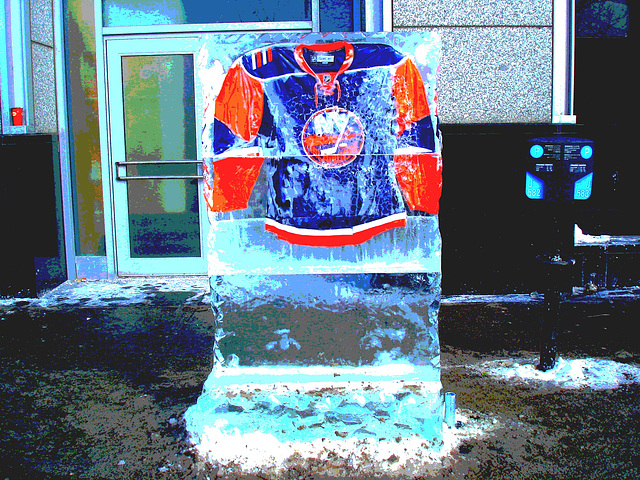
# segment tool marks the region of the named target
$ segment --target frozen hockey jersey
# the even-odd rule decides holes
[[[265,169],[268,188],[265,229],[294,244],[317,246],[339,246],[359,244],[384,231],[406,225],[407,210],[416,210],[437,214],[441,188],[441,163],[435,113],[430,110],[421,76],[411,58],[401,54],[388,44],[338,42],[304,45],[278,44],[250,52],[237,59],[228,71],[216,100],[211,157],[205,164],[205,194],[209,210],[219,212],[246,208],[260,170]]]

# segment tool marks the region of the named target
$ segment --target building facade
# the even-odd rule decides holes
[[[607,152],[599,155],[601,182],[595,184],[593,199],[581,212],[585,229],[598,233],[637,233],[630,217],[632,165],[624,153],[630,139],[624,106],[631,97],[627,63],[630,54],[629,7],[626,1],[566,0],[529,0],[525,2],[470,0],[273,0],[205,4],[191,0],[30,0],[2,0],[0,7],[0,53],[2,161],[7,166],[2,209],[15,212],[4,220],[29,232],[27,241],[16,233],[2,251],[21,251],[15,268],[32,263],[36,289],[65,279],[160,275],[202,275],[206,273],[205,241],[208,224],[200,193],[199,92],[197,44],[204,35],[232,35],[238,32],[384,31],[434,31],[440,35],[443,53],[438,81],[439,113],[444,140],[445,184],[440,218],[444,241],[443,271],[450,259],[452,275],[444,277],[444,293],[528,289],[509,256],[522,254],[530,242],[525,238],[530,206],[524,200],[520,161],[525,138],[559,133],[592,137]],[[20,291],[20,281],[8,290]]]

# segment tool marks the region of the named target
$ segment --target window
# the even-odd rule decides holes
[[[365,30],[365,13],[367,9],[376,11],[369,12],[370,16],[377,19],[381,18],[382,0],[251,0],[220,2],[213,0],[103,0],[103,26],[108,27],[117,27],[194,24],[229,24],[255,22],[307,22],[310,30],[314,20],[313,9],[319,8],[319,31],[358,31]]]
[[[580,38],[627,37],[629,30],[629,7],[625,0],[577,0],[576,5],[576,35]]]
[[[221,2],[213,0],[204,1],[200,0],[103,0],[103,21],[105,26],[165,25],[172,24],[238,23],[247,22],[311,21],[311,0],[250,0]]]

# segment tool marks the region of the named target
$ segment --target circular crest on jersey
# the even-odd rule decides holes
[[[352,162],[360,153],[364,144],[365,132],[361,121],[357,115],[343,108],[337,107],[330,107],[314,113],[307,121],[302,131],[302,144],[308,157],[318,164],[326,168],[335,168],[344,166]]]

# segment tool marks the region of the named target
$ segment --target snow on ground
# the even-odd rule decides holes
[[[576,224],[574,227],[574,238],[575,244],[581,245],[588,244],[605,244],[611,241],[611,235],[599,235],[595,236],[583,233],[582,229]]]
[[[528,294],[507,294],[485,295],[476,294],[456,295],[448,295],[442,297],[441,302],[444,305],[474,304],[542,304],[544,300],[544,295],[538,292],[532,292]],[[573,287],[571,295],[567,295],[565,300],[574,303],[583,303],[588,302],[592,303],[616,301],[632,301],[638,299],[640,295],[640,287],[635,286],[631,287],[621,287],[613,289],[599,291],[594,293],[586,293],[584,287]]]
[[[0,298],[0,307],[6,307],[30,305],[36,307],[49,308],[69,306],[82,306],[96,308],[108,306],[129,305],[152,302],[158,293],[185,292],[193,292],[193,296],[185,300],[185,304],[208,303],[209,281],[206,276],[178,276],[170,277],[163,276],[159,277],[133,277],[105,280],[92,280],[80,279],[67,281],[37,298]],[[529,294],[467,295],[444,295],[441,300],[442,305],[461,304],[485,304],[494,303],[517,304],[541,304],[545,297],[536,291]],[[640,297],[640,287],[636,286],[603,291],[585,295],[582,288],[574,287],[572,295],[567,298],[570,302],[632,300]]]
[[[575,246],[596,245],[600,246],[621,245],[640,245],[640,236],[634,235],[624,235],[620,236],[616,235],[595,235],[585,234],[579,226],[575,224],[574,229]]]
[[[10,307],[16,305],[30,305],[35,307],[50,308],[70,306],[79,306],[91,308],[124,305],[132,305],[152,302],[159,293],[186,292],[193,292],[193,296],[185,300],[185,304],[201,303],[208,303],[208,278],[203,276],[178,276],[174,277],[135,277],[110,280],[70,280],[36,298],[12,298],[0,299],[0,306]]]
[[[617,362],[612,360],[591,358],[573,359],[565,359],[560,357],[554,368],[545,372],[540,371],[535,368],[538,363],[538,358],[505,359],[488,361],[470,367],[484,375],[513,381],[517,383],[530,384],[543,384],[570,389],[589,388],[596,390],[613,389],[629,383],[640,383],[640,367],[636,365]]]

